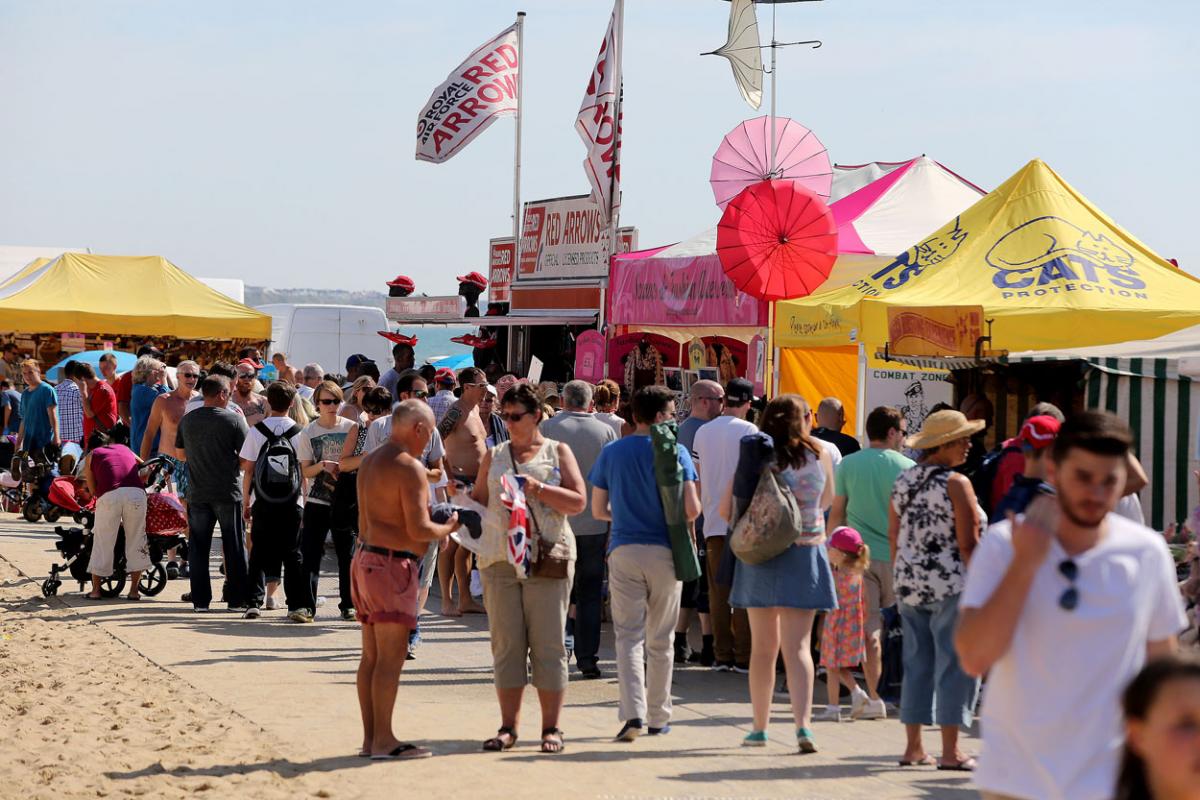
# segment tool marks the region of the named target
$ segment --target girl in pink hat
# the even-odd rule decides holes
[[[841,722],[840,691],[842,684],[850,690],[853,698],[865,701],[868,696],[851,675],[850,669],[862,663],[865,657],[863,575],[870,565],[870,550],[855,529],[843,526],[834,530],[827,545],[837,593],[838,607],[826,613],[820,647],[820,663],[826,670],[828,704],[825,712],[813,716],[814,721]]]

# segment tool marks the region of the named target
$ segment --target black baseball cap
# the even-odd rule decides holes
[[[754,388],[752,383],[748,380],[744,378],[734,378],[728,382],[725,388],[725,397],[726,405],[733,406],[740,406],[754,401]]]
[[[349,357],[346,362],[346,370],[348,371],[372,360],[365,355],[356,353]]]

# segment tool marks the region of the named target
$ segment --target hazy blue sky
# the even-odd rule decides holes
[[[279,286],[374,288],[401,271],[431,295],[454,292],[453,275],[486,267],[487,239],[510,232],[513,123],[501,119],[446,165],[414,161],[414,119],[433,87],[467,54],[526,10],[524,199],[584,193],[583,147],[572,124],[612,6],[610,0],[474,0],[310,2],[306,0],[0,0],[0,244],[91,246],[96,252],[164,255],[194,274]],[[990,190],[1031,158],[1041,157],[1112,217],[1163,255],[1200,273],[1196,194],[1200,176],[1194,145],[1200,121],[1200,58],[1195,40],[1200,14],[1194,2],[1073,0],[985,2],[830,0],[779,7],[780,39],[824,39],[823,49],[781,51],[779,110],[816,130],[837,163],[906,159],[923,152]],[[639,226],[642,247],[674,242],[714,225],[719,216],[707,184],[711,155],[728,128],[756,114],[740,100],[725,60],[697,55],[723,43],[729,5],[718,0],[626,0],[624,223]],[[770,7],[759,7],[760,26],[769,27]]]

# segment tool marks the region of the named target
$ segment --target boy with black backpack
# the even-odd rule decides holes
[[[267,579],[282,575],[290,619],[297,622],[311,622],[315,603],[304,568],[300,544],[300,532],[303,497],[303,479],[296,447],[296,438],[302,429],[287,415],[295,398],[296,388],[284,382],[276,382],[267,387],[266,397],[271,413],[250,429],[240,453],[243,476],[243,516],[253,524],[247,535],[247,543],[250,547],[249,568],[252,591],[248,608],[243,617],[249,619],[258,618],[263,604]]]

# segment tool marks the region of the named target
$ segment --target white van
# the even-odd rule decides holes
[[[292,366],[301,368],[306,364],[316,362],[328,373],[344,373],[347,358],[356,353],[366,355],[377,363],[381,373],[391,367],[391,343],[377,332],[391,330],[383,309],[367,306],[309,304],[266,304],[255,307],[272,317],[272,340],[269,353],[284,352]]]

